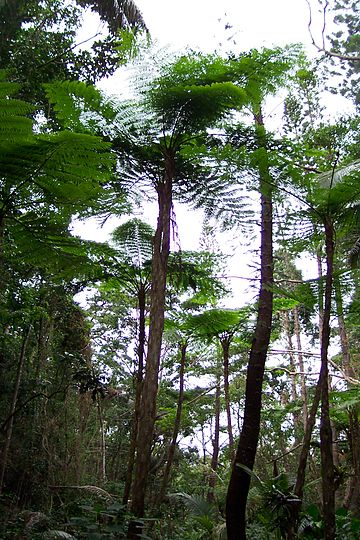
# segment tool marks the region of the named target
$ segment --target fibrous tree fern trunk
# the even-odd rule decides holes
[[[148,349],[142,393],[141,410],[139,421],[135,470],[135,475],[133,485],[131,510],[134,515],[138,517],[144,516],[146,487],[150,465],[151,451],[156,413],[156,407],[162,338],[164,326],[165,296],[167,269],[170,246],[170,239],[172,200],[172,186],[174,175],[174,153],[168,149],[165,154],[165,166],[164,177],[156,186],[158,198],[159,212],[157,226],[154,238],[154,245],[152,267],[152,283],[150,297],[150,315]],[[139,527],[133,521],[129,527],[128,538],[137,538],[139,534]]]
[[[246,506],[250,483],[250,475],[241,466],[245,466],[252,471],[254,465],[260,429],[260,423],[262,400],[262,388],[266,358],[271,336],[273,296],[273,247],[272,188],[266,150],[266,134],[260,109],[255,116],[255,125],[258,141],[258,146],[261,150],[259,165],[259,172],[261,199],[261,273],[257,320],[248,363],[245,396],[245,405],[242,429],[234,462],[227,494],[226,508],[227,540],[246,540]]]

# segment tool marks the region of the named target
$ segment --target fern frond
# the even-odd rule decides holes
[[[89,485],[80,486],[78,485],[62,485],[60,486],[52,486],[53,489],[72,489],[85,492],[89,494],[97,497],[104,500],[109,503],[114,502],[114,497],[109,493],[105,490],[97,486]]]
[[[179,492],[175,493],[168,494],[168,498],[176,498],[182,501],[193,515],[197,517],[207,516],[214,520],[218,518],[218,512],[215,506],[211,503],[210,503],[205,499],[199,496],[193,496],[183,492]]]
[[[111,235],[114,243],[124,254],[127,259],[129,259],[132,264],[139,268],[143,267],[145,262],[152,260],[153,242],[154,231],[151,226],[138,219],[134,218],[116,228]]]
[[[76,540],[76,538],[72,535],[66,532],[58,530],[50,530],[41,534],[40,538],[44,540]]]

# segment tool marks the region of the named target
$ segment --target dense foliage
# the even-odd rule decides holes
[[[150,538],[162,540],[239,539],[357,539],[360,534],[360,380],[359,353],[360,155],[357,81],[359,64],[356,7],[353,2],[319,3],[327,22],[330,13],[341,29],[317,47],[322,56],[313,66],[299,46],[251,51],[225,57],[189,52],[154,61],[152,49],[135,42],[147,26],[134,2],[34,0],[6,0],[0,3],[0,524],[0,539],[83,539]],[[184,204],[204,223],[199,251],[180,250],[174,204]],[[132,58],[138,52],[128,99],[109,97],[92,85]],[[74,221],[95,218],[102,222],[118,218],[109,242],[87,241],[73,234]],[[250,283],[250,293],[234,298],[223,241],[231,235],[242,249],[236,278]],[[90,8],[104,21],[104,33],[81,49],[77,32]],[[326,116],[323,89],[330,87],[354,104],[354,115]],[[149,201],[157,201],[158,213],[155,228],[138,217]],[[266,115],[270,97],[281,95],[283,110],[274,123]],[[340,83],[328,78],[335,68]]]

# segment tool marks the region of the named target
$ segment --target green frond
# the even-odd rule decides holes
[[[34,107],[24,101],[9,97],[18,91],[19,85],[1,80],[0,85],[0,145],[18,140],[26,139],[32,135],[32,129],[33,121],[26,116],[34,112]]]
[[[47,99],[52,103],[58,119],[60,120],[64,128],[80,131],[89,130],[97,133],[104,122],[112,122],[116,114],[112,106],[111,100],[108,100],[101,91],[94,86],[80,81],[61,81],[44,85],[46,92]]]
[[[182,501],[189,510],[193,516],[198,517],[202,517],[206,516],[210,518],[214,526],[215,521],[218,517],[218,512],[214,504],[210,503],[205,499],[199,496],[192,496],[186,493],[182,492],[172,493],[167,496],[170,498],[176,498]]]
[[[0,169],[6,172],[7,185],[13,185],[13,195],[17,193],[17,186],[33,185],[35,192],[39,189],[54,202],[79,202],[92,200],[99,192],[101,182],[105,182],[109,177],[113,164],[113,157],[109,151],[109,145],[98,138],[84,134],[62,132],[51,135],[45,135],[33,136],[31,142],[16,143],[0,145]]]
[[[139,268],[143,267],[145,262],[151,261],[153,248],[153,237],[155,232],[152,227],[139,219],[134,218],[119,226],[114,230],[111,236],[112,240],[116,246],[132,264]]]
[[[238,328],[241,323],[246,323],[249,318],[249,308],[244,308],[239,310],[225,309],[212,309],[196,315],[188,315],[186,318],[185,326],[194,336],[211,339],[213,337],[217,337],[224,333],[233,332]]]
[[[163,118],[164,124],[167,129],[180,128],[191,131],[200,130],[213,125],[226,114],[235,109],[239,109],[246,102],[246,95],[244,90],[229,82],[215,83],[204,86],[197,85],[187,86],[176,86],[168,88],[162,88],[161,85],[154,91],[150,93],[150,103],[154,110]]]

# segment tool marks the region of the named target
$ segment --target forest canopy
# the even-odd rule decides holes
[[[299,539],[354,540],[360,536],[360,448],[359,271],[360,246],[359,25],[355,1],[311,1],[309,32],[315,55],[307,55],[301,45],[209,53],[187,49],[174,53],[159,49],[136,2],[104,0],[2,0],[0,7],[0,539],[131,539],[186,540]],[[183,250],[176,214],[186,208],[189,224],[202,222],[198,247]],[[111,76],[122,77],[128,65],[127,92],[107,94],[98,83]],[[102,22],[101,31],[79,42],[79,33],[94,15]],[[346,101],[348,113],[325,109],[327,94]],[[323,23],[322,42],[315,39],[313,10],[319,9]],[[78,222],[90,231],[96,221],[97,228],[91,241],[75,233]],[[101,225],[115,225],[105,240]],[[149,201],[157,214],[148,218]],[[234,281],[245,283],[240,295]]]

